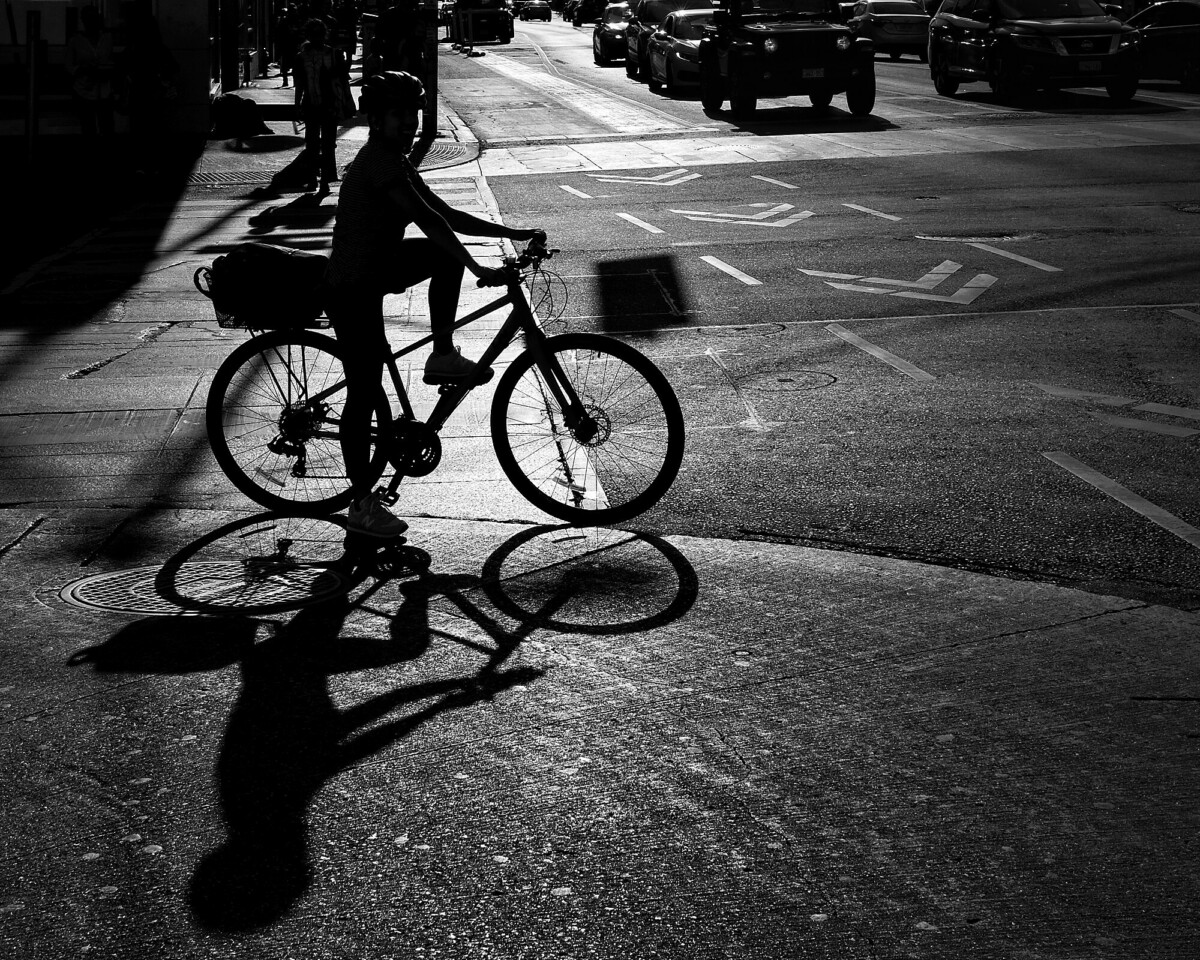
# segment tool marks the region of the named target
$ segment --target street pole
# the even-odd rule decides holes
[[[438,0],[423,0],[423,6],[427,13],[425,43],[425,74],[424,83],[426,95],[426,102],[422,119],[422,139],[432,142],[437,132],[437,111],[436,106],[438,90]]]
[[[35,159],[35,144],[39,130],[39,63],[41,56],[41,12],[27,10],[26,27],[26,48],[28,71],[26,110],[26,158],[28,169],[33,170]]]

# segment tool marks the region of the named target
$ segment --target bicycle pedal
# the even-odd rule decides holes
[[[381,489],[376,492],[380,503],[389,507],[393,506],[398,502],[399,496],[398,491],[388,491]]]

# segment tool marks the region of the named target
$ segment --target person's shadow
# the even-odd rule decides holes
[[[282,916],[307,890],[311,881],[307,823],[307,807],[323,785],[343,770],[403,739],[435,716],[490,699],[503,690],[535,681],[544,671],[528,668],[498,669],[508,651],[498,651],[478,673],[459,678],[401,687],[341,710],[333,704],[327,682],[331,675],[385,666],[418,657],[429,645],[428,605],[430,598],[466,585],[461,577],[426,576],[403,586],[404,601],[392,620],[388,639],[340,635],[351,604],[345,595],[302,610],[287,624],[232,618],[148,618],[128,625],[103,644],[78,652],[70,661],[104,672],[182,673],[212,670],[240,662],[243,682],[221,745],[217,768],[220,800],[227,830],[226,840],[201,858],[192,877],[189,900],[198,923],[213,930],[234,931],[258,928]],[[423,703],[421,707],[379,724],[390,712]]]

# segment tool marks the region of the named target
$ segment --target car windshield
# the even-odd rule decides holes
[[[649,23],[659,23],[670,13],[683,9],[709,9],[713,6],[711,0],[646,0],[639,8],[638,14],[640,19]]]
[[[712,22],[712,14],[698,16],[677,18],[675,25],[674,36],[679,39],[690,40],[700,40],[704,35],[704,26]]]
[[[624,23],[628,21],[630,17],[630,12],[628,7],[609,7],[604,11],[603,20],[606,23]]]
[[[997,8],[1002,17],[1009,19],[1064,19],[1106,16],[1105,11],[1093,0],[998,0]]]
[[[868,11],[877,14],[924,14],[924,10],[913,0],[886,0],[886,2],[873,2],[868,4]]]
[[[742,0],[739,7],[740,11],[743,15],[759,13],[801,15],[825,15],[829,13],[829,4],[824,0]]]

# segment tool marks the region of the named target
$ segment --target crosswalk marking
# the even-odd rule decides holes
[[[659,228],[640,219],[630,214],[619,212],[617,216],[651,233],[658,234],[665,232]]]
[[[699,258],[729,275],[737,279],[748,286],[761,285],[761,281],[754,278],[721,260],[714,256],[703,256]]]

